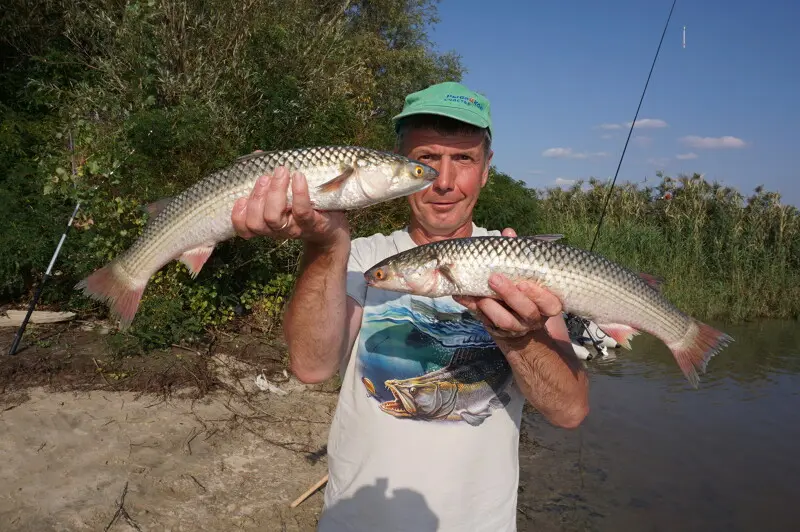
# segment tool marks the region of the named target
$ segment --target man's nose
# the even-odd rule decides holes
[[[446,192],[454,189],[455,172],[452,166],[452,162],[445,158],[442,158],[436,170],[438,171],[438,176],[433,184],[433,188],[441,192]]]

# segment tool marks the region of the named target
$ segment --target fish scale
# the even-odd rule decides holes
[[[354,146],[322,146],[267,152],[258,152],[238,158],[230,165],[209,175],[171,199],[156,202],[151,209],[151,219],[136,242],[120,256],[76,285],[87,296],[109,304],[112,315],[119,318],[123,329],[130,324],[138,308],[143,291],[153,274],[171,260],[178,259],[186,265],[193,277],[197,275],[216,245],[235,236],[231,216],[236,199],[248,196],[259,178],[264,175],[272,175],[278,167],[285,166],[291,174],[299,171],[305,176],[312,205],[318,211],[345,211],[366,207],[423,190],[429,186],[438,175],[435,169],[398,154]],[[286,207],[291,207],[293,194],[290,186],[286,194]]]
[[[697,369],[705,370],[708,361],[733,338],[687,315],[670,302],[660,291],[660,283],[651,276],[637,273],[598,254],[538,236],[505,237],[499,236],[480,236],[445,240],[418,246],[383,260],[364,273],[367,283],[372,287],[434,297],[457,295],[499,297],[488,283],[491,274],[500,273],[514,282],[529,281],[545,287],[561,300],[564,311],[592,320],[604,331],[628,349],[630,338],[642,331],[650,333],[663,341],[672,352],[685,376],[696,387],[698,382]]]

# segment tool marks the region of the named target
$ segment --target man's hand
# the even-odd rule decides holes
[[[284,167],[278,167],[273,176],[265,175],[259,179],[248,198],[239,198],[234,205],[231,218],[236,233],[243,238],[248,239],[254,236],[267,236],[275,238],[288,238],[299,239],[324,247],[328,247],[343,239],[349,238],[349,227],[344,212],[323,212],[315,210],[312,206],[305,177],[302,173],[296,173],[289,180],[289,171]],[[292,188],[292,207],[287,206],[287,193],[290,180]]]
[[[562,305],[559,299],[543,287],[531,282],[522,282],[516,285],[500,274],[494,274],[488,279],[491,287],[500,298],[482,297],[454,296],[454,300],[463,305],[476,314],[492,334],[499,337],[519,337],[544,328],[548,318],[562,314]],[[517,237],[516,232],[512,229],[508,228],[502,231],[503,236]]]

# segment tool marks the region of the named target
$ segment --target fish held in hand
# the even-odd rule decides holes
[[[194,278],[198,274],[218,243],[236,237],[231,218],[235,200],[248,196],[258,179],[264,175],[272,175],[278,167],[285,166],[290,173],[301,172],[306,178],[312,206],[318,211],[344,211],[362,208],[421,191],[431,185],[438,175],[435,169],[401,155],[359,147],[328,146],[255,153],[238,158],[230,165],[209,175],[174,198],[157,201],[148,208],[151,218],[141,235],[131,247],[118,257],[77,284],[75,288],[91,298],[108,304],[112,315],[120,320],[121,328],[126,328],[133,320],[146,286],[153,275],[170,261],[177,259],[186,265]],[[290,186],[287,192],[287,206],[291,206],[292,191]]]
[[[482,236],[446,240],[418,246],[385,259],[364,273],[368,285],[377,288],[432,297],[461,295],[498,298],[498,294],[489,285],[489,277],[496,272],[516,283],[527,281],[545,287],[561,300],[564,311],[590,319],[625,348],[630,349],[630,339],[643,331],[657,337],[667,345],[690,384],[696,388],[699,383],[698,370],[705,372],[709,360],[734,339],[730,336],[687,315],[665,298],[660,289],[661,279],[632,271],[598,254],[558,242],[552,237],[524,236],[516,237]]]

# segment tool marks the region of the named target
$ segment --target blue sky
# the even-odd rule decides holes
[[[463,83],[490,97],[495,133],[494,162],[498,169],[537,188],[592,176],[604,179],[613,177],[671,5],[671,0],[543,1],[534,2],[442,0],[439,6],[439,20],[430,37],[439,51],[456,50],[467,70]],[[798,172],[800,147],[794,139],[794,129],[800,121],[800,69],[796,68],[800,55],[800,2],[709,0],[700,2],[678,0],[638,118],[643,124],[635,127],[617,181],[656,181],[655,172],[662,169],[669,175],[697,172],[736,188],[748,196],[758,184],[781,193],[784,202],[800,206]],[[686,26],[686,49],[681,46],[683,26]]]

